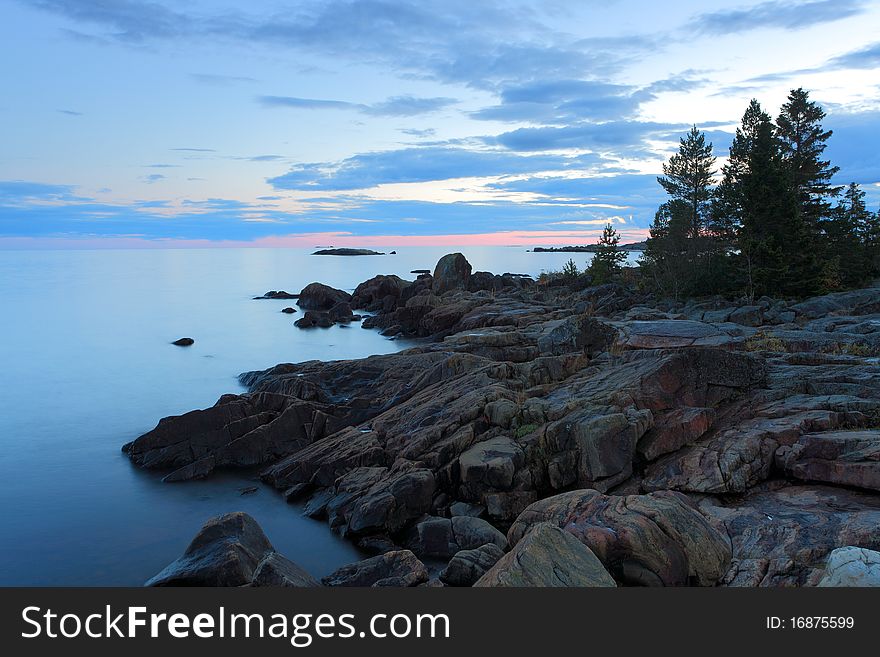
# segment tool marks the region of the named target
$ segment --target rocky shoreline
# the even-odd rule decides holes
[[[414,281],[380,275],[359,285],[352,295],[314,283],[295,296],[309,327],[356,321],[392,336],[423,338],[417,346],[394,354],[344,361],[285,364],[240,376],[248,393],[224,396],[212,407],[161,420],[156,428],[122,448],[136,465],[164,471],[169,482],[206,477],[219,468],[262,466],[262,478],[290,501],[304,501],[305,512],[376,556],[324,577],[324,585],[585,586],[645,585],[799,586],[880,583],[880,313],[880,287],[839,293],[793,303],[770,299],[736,303],[716,299],[685,303],[662,302],[618,285],[591,286],[585,280],[540,286],[527,277],[474,272],[462,255],[452,253]],[[220,585],[317,585],[315,580],[275,552],[254,521],[241,513],[210,521],[183,556],[149,583]],[[445,564],[433,578],[424,561]]]

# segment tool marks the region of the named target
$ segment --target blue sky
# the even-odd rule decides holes
[[[651,2],[630,0],[517,2],[446,0],[442,2],[310,0],[164,2],[132,0],[4,0],[0,6],[0,118],[4,127],[0,160],[0,247],[127,245],[497,243],[557,244],[592,241],[603,223],[612,220],[627,239],[641,238],[663,196],[655,175],[691,123],[706,130],[722,158],[748,99],[756,96],[773,115],[791,87],[805,86],[829,113],[825,125],[835,130],[828,153],[841,170],[840,182],[859,181],[875,208],[880,198],[880,3],[869,0]]]

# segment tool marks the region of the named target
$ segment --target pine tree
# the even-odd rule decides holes
[[[597,243],[597,249],[586,272],[591,275],[593,284],[602,284],[610,282],[620,271],[623,263],[626,259],[626,254],[619,249],[620,236],[609,222],[605,227],[602,234]]]
[[[683,245],[670,243],[667,247],[655,242],[658,252],[663,253],[678,250],[681,245],[685,249],[678,255],[679,261],[664,267],[667,273],[674,271],[683,278],[672,286],[680,292],[685,291],[690,294],[706,292],[712,286],[709,275],[714,245],[709,229],[713,181],[715,173],[715,161],[711,143],[707,143],[705,135],[694,126],[680,141],[679,150],[663,166],[663,175],[657,180],[671,198],[671,203],[662,210],[661,222],[671,223],[676,239],[681,236],[679,230],[684,229],[686,241]],[[662,240],[662,229],[654,240]]]
[[[790,182],[794,196],[793,200],[797,218],[792,230],[790,247],[786,264],[786,274],[792,280],[798,282],[799,297],[819,292],[825,286],[822,279],[829,279],[828,268],[834,266],[834,262],[824,263],[825,258],[832,260],[833,256],[823,250],[822,222],[830,217],[832,212],[831,199],[839,194],[840,187],[831,186],[831,179],[840,169],[822,158],[832,131],[823,129],[821,122],[825,117],[825,111],[809,98],[808,92],[800,88],[791,91],[776,122],[783,157],[790,174]]]
[[[826,256],[825,263],[825,270],[837,274],[831,281],[836,281],[839,287],[854,287],[864,284],[872,277],[873,259],[870,244],[873,240],[874,216],[867,208],[865,201],[865,192],[855,183],[851,183],[846,189],[842,199],[830,218],[822,222]],[[833,290],[834,286],[826,285],[826,289]]]

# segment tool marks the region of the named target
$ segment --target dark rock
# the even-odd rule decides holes
[[[381,311],[389,312],[395,308],[403,292],[411,283],[396,276],[378,275],[358,285],[353,294],[351,300],[351,308],[362,308],[371,312],[383,310]]]
[[[293,314],[297,312],[296,308],[291,307],[287,307],[281,310],[281,312],[285,314]]]
[[[445,568],[439,575],[439,579],[444,583],[450,586],[471,586],[504,556],[504,551],[492,542],[477,548],[459,551],[454,555]]]
[[[384,253],[374,251],[369,249],[355,248],[334,248],[330,249],[326,249],[318,250],[310,255],[322,255],[345,256],[357,256],[380,255],[384,255]]]
[[[254,573],[251,585],[255,587],[314,587],[321,586],[320,582],[299,566],[276,552],[271,552],[261,561]]]
[[[401,587],[416,586],[429,580],[429,576],[424,564],[409,550],[400,550],[378,555],[368,559],[344,566],[322,579],[322,583],[327,586],[360,587],[382,586]]]
[[[272,290],[267,292],[262,296],[254,297],[255,300],[266,299],[285,299],[289,300],[296,299],[300,296],[296,294],[292,294],[282,290],[280,291],[276,291]]]
[[[320,283],[311,283],[304,288],[298,296],[297,305],[306,310],[310,310],[327,311],[337,304],[350,301],[352,297],[348,293]]]
[[[451,290],[466,289],[472,270],[471,265],[461,253],[454,253],[443,256],[438,262],[434,271],[432,289],[435,294],[440,295]]]
[[[615,587],[616,583],[600,561],[587,546],[568,532],[549,522],[536,524],[510,552],[499,559],[474,585],[478,587]]]
[[[307,310],[303,317],[297,320],[294,324],[296,327],[304,329],[317,327],[326,328],[333,326],[334,322],[331,318],[328,312],[309,310]]]
[[[217,517],[207,522],[189,545],[181,558],[170,564],[158,574],[146,582],[145,586],[239,586],[251,583],[257,568],[266,556],[274,553],[274,549],[260,527],[253,518],[241,511]]]
[[[507,545],[506,536],[483,519],[473,517],[457,516],[451,519],[439,517],[430,517],[418,523],[410,530],[406,546],[420,557],[441,558],[448,559],[460,551],[478,548],[487,544],[492,544],[503,550]]]
[[[193,345],[195,341],[192,338],[186,337],[175,340],[172,344],[174,345],[184,347]]]

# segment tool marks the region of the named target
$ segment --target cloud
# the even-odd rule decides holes
[[[495,176],[549,170],[560,170],[574,166],[585,166],[596,163],[596,159],[585,156],[570,158],[559,156],[525,156],[494,150],[479,150],[441,146],[429,146],[360,154],[336,163],[312,163],[297,165],[287,173],[267,180],[277,189],[296,190],[331,190],[335,191],[365,189],[384,184],[426,182],[459,178]]]
[[[136,0],[26,0],[27,3],[37,8],[63,15],[75,21],[102,25],[112,30],[112,37],[122,41],[141,42],[148,38],[166,38],[184,35],[194,27],[193,22],[191,18],[155,2],[141,2]]]
[[[253,77],[203,73],[191,73],[190,77],[197,82],[208,85],[221,86],[243,83],[251,83],[259,81]]]
[[[163,169],[168,168],[178,168],[182,166],[175,164],[159,163],[154,164],[144,165],[145,168]]]
[[[180,147],[178,148],[174,148],[168,149],[172,151],[183,152],[208,153],[213,153],[217,151],[215,149],[205,148],[194,148]]]
[[[757,29],[778,28],[793,30],[802,29],[851,17],[863,13],[865,2],[861,0],[816,0],[809,2],[797,2],[782,0],[773,0],[745,8],[712,12],[699,15],[690,22],[688,29],[697,31],[704,34],[719,35],[733,34]]]
[[[832,59],[822,68],[826,70],[843,69],[873,69],[880,68],[880,41],[864,48],[850,52]]]
[[[150,174],[139,179],[146,184],[153,184],[161,181],[167,178],[164,174]]]
[[[84,116],[82,112],[66,109],[58,109],[57,112],[70,116],[78,117],[80,116]]]
[[[567,124],[579,122],[598,122],[633,118],[637,115],[642,104],[656,99],[659,94],[692,91],[706,84],[707,80],[695,77],[692,70],[660,80],[643,87],[638,87],[599,80],[567,79],[545,80],[523,84],[508,84],[500,91],[499,104],[470,113],[474,119],[551,124]]]
[[[600,152],[608,152],[613,151],[618,154],[641,155],[648,153],[646,140],[651,139],[667,140],[675,138],[688,129],[689,125],[665,123],[623,120],[600,123],[584,123],[561,126],[548,126],[521,128],[500,134],[491,141],[511,150],[524,152],[569,149],[587,149]]]
[[[422,138],[432,137],[436,134],[436,130],[432,128],[421,129],[405,128],[401,128],[399,131],[410,136]]]
[[[285,107],[309,110],[350,110],[373,116],[413,116],[438,111],[456,103],[455,99],[442,97],[432,98],[419,98],[411,96],[399,96],[391,97],[382,102],[371,104],[363,104],[344,101],[313,99],[284,96],[270,96],[259,96],[258,101],[266,107]]]

